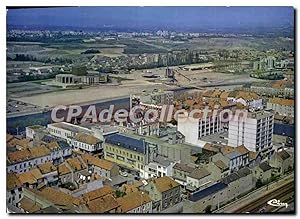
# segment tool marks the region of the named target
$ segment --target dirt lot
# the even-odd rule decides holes
[[[145,70],[139,70],[135,71],[131,74],[119,74],[118,77],[127,78],[133,80],[123,80],[121,85],[102,85],[81,89],[55,91],[47,93],[34,94],[17,98],[14,99],[42,107],[46,106],[51,107],[62,104],[66,105],[69,104],[77,104],[107,99],[107,100],[119,97],[129,97],[130,94],[142,92],[144,90],[152,90],[156,88],[162,90],[174,88],[177,86],[164,84],[162,80],[164,78],[165,68],[161,68],[159,69],[151,69],[152,72],[160,75],[160,78],[156,79],[145,78],[141,75],[147,71]],[[255,81],[263,81],[258,79],[250,78],[247,74],[243,75],[226,74],[213,72],[209,70],[187,71],[180,70],[178,71],[186,77],[181,76],[177,73],[176,77],[180,86],[192,86],[199,87],[210,84],[210,85],[227,84],[238,82],[243,83]],[[187,79],[185,77],[190,78],[190,81]]]
[[[169,67],[175,69],[181,74],[176,74],[175,76],[178,82],[178,85],[192,85],[199,86],[207,84],[211,84],[239,82],[254,82],[258,81],[260,82],[263,80],[252,78],[247,74],[227,74],[215,72],[211,70],[203,70],[187,71],[181,70],[176,67]],[[137,70],[129,74],[119,74],[118,76],[125,78],[136,80],[152,81],[156,81],[158,82],[165,77],[165,68],[155,68],[157,69],[141,70]],[[156,79],[150,78],[145,78],[141,75],[146,72],[149,71],[160,76],[161,77]],[[181,76],[184,75],[185,77]],[[190,80],[186,79],[189,78]]]
[[[100,85],[100,86],[77,90],[69,90],[40,94],[28,97],[16,98],[21,101],[43,107],[47,106],[52,107],[58,105],[78,104],[81,103],[97,101],[98,100],[111,99],[119,97],[125,97],[125,96],[129,97],[130,94],[142,92],[144,90],[152,90],[155,88],[160,89],[164,89],[169,87],[161,84],[156,84],[146,83],[141,81],[137,81],[133,82],[129,81],[121,85]]]

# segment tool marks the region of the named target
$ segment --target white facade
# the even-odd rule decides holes
[[[30,158],[27,160],[22,161],[20,162],[14,163],[7,165],[7,172],[12,172],[19,173],[26,172],[35,167],[38,165],[42,164],[46,162],[51,161],[51,157],[50,154],[45,156],[34,158]]]
[[[23,193],[23,188],[21,187],[16,187],[14,188],[6,191],[6,203],[14,206],[17,206],[17,203],[19,203],[23,197],[24,196]]]
[[[267,104],[267,108],[270,109],[274,110],[274,111],[280,115],[294,117],[294,105],[287,105],[275,103],[268,102]]]
[[[260,111],[256,113],[251,113],[251,115],[246,118],[237,118],[229,121],[229,128],[228,145],[238,147],[236,146],[244,145],[248,150],[256,152],[265,151],[268,149],[272,148],[272,139],[274,119],[273,113]]]
[[[276,58],[272,56],[268,56],[270,57],[267,57],[267,65],[268,69],[274,69],[276,60]]]
[[[65,156],[66,158],[72,154],[72,149],[71,147],[67,147],[65,148],[61,148],[52,150],[50,153],[44,156],[38,157],[30,157],[26,160],[9,164],[7,164],[7,172],[14,172],[19,173],[26,172],[33,168],[37,167],[37,165],[43,164],[49,161],[53,161],[57,159],[61,159],[61,162]]]
[[[211,175],[207,175],[209,176],[206,176],[200,179],[197,179],[190,176],[187,176],[187,186],[190,186],[195,188],[199,188],[203,189],[207,187],[211,184],[212,180],[211,182]]]
[[[263,109],[263,103],[262,99],[251,99],[237,98],[237,99],[233,97],[230,97],[226,99],[231,103],[240,103],[244,105],[245,106],[249,107],[251,109]]]
[[[229,167],[230,171],[237,170],[241,168],[242,167],[244,167],[249,164],[248,155],[242,155],[238,155],[240,156],[232,157],[229,162]],[[245,160],[244,156],[247,158]]]
[[[221,122],[220,115],[215,115],[217,116],[209,116],[205,118],[200,118],[196,119],[191,117],[182,116],[178,116],[178,123],[177,130],[182,133],[185,137],[185,142],[202,147],[203,147],[206,142],[205,141],[201,141],[201,138],[215,133],[222,132],[224,124]]]
[[[51,152],[50,157],[52,161],[54,161],[55,165],[57,163],[59,163],[63,161],[65,157],[68,157],[72,155],[72,149],[69,145],[69,147],[63,147],[65,148],[58,147],[60,148],[52,149]]]
[[[38,126],[34,127],[30,126],[28,127],[26,127],[26,138],[33,139],[36,132],[35,130],[39,128],[42,128],[42,126]]]
[[[57,137],[67,140],[71,137],[75,137],[75,135],[82,132],[83,133],[90,133],[92,132],[88,129],[83,127],[68,123],[64,122],[60,122],[62,123],[58,123],[48,124],[47,128],[48,128],[49,133]]]
[[[173,169],[174,165],[178,162],[173,162],[168,164],[170,165],[164,165],[157,162],[150,162],[149,164],[145,165],[144,169],[140,169],[140,173],[141,177],[146,179],[154,177],[172,176],[173,174]]]
[[[102,149],[102,142],[100,141],[95,144],[91,144],[79,141],[73,138],[69,140],[68,139],[68,143],[74,147],[72,148],[84,150],[90,152],[98,151],[98,150]]]
[[[140,205],[142,206],[138,206],[138,207],[131,210],[125,213],[142,213],[140,214],[152,213],[152,201],[147,203]]]

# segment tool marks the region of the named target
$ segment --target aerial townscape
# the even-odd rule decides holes
[[[247,7],[194,7],[180,8],[182,13],[195,14],[194,22],[190,14],[173,21],[178,14],[174,12],[179,7],[125,7],[69,7],[63,8],[7,8],[6,92],[6,195],[7,213],[90,213],[95,214],[114,213],[118,214],[129,213],[183,213],[187,214],[198,213],[294,213],[295,191],[294,173],[295,167],[295,68],[294,9],[290,7],[262,7],[255,9],[255,13]],[[230,16],[243,18],[255,16],[258,23],[266,26],[256,26],[255,19],[245,28],[245,23],[232,20]],[[205,19],[198,28],[197,19],[215,13],[215,25]],[[130,24],[137,14],[141,20],[134,24]],[[278,14],[286,18],[284,23],[277,19]],[[164,13],[160,20],[154,16],[159,13]],[[44,19],[55,14],[57,19]],[[224,21],[224,17],[232,21],[230,25]],[[78,18],[71,17],[76,13]]]

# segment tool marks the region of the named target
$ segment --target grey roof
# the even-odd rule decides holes
[[[227,176],[222,179],[222,182],[226,184],[230,184],[230,183],[235,181],[239,179],[240,178],[238,174],[237,173],[233,173]]]
[[[56,138],[51,135],[44,135],[41,140],[42,141],[48,143],[55,141],[56,141]]]
[[[271,169],[272,169],[270,165],[266,162],[262,162],[264,163],[259,164],[260,169],[261,169],[265,172]]]
[[[153,161],[159,164],[161,164],[161,165],[166,167],[170,165],[170,164],[175,161],[173,161],[170,159],[169,159],[166,157],[160,155],[156,155],[158,156],[154,157]]]
[[[189,177],[196,179],[201,179],[211,174],[209,171],[204,168],[200,168],[200,169],[197,168],[193,170],[192,173],[189,174]]]
[[[107,134],[117,133],[118,131],[119,130],[115,127],[111,126],[104,126],[102,127],[103,131],[103,135],[109,135]]]
[[[112,134],[105,137],[105,142],[110,144],[118,146],[123,148],[141,153],[146,154],[146,147],[147,143],[142,139],[139,140],[134,138],[119,134]]]
[[[224,170],[228,169],[229,168],[227,164],[226,165],[223,161],[219,160],[215,161],[217,162],[213,162],[217,167],[223,171]]]
[[[232,152],[228,154],[224,155],[230,159],[233,159],[242,155],[238,152],[234,151],[235,152]]]
[[[91,70],[87,70],[87,74],[92,75],[99,75],[99,72],[97,71]]]
[[[235,181],[252,173],[250,169],[248,167],[244,167],[246,168],[243,168],[234,173],[231,174],[224,178],[223,178],[222,182],[225,182],[223,183],[228,184]]]
[[[248,167],[244,167],[246,168],[243,168],[237,171],[237,173],[239,176],[241,178],[251,174],[252,173],[250,169]]]
[[[63,141],[57,141],[58,144],[61,149],[63,150],[67,149],[71,149],[71,147],[67,142]]]
[[[86,177],[91,175],[91,172],[90,174],[88,170],[84,170],[80,172],[81,175],[86,176]]]
[[[83,128],[83,127],[68,123],[64,122],[59,122],[61,123],[56,123],[48,124],[54,126],[58,128],[64,129],[75,133],[82,133],[82,132],[87,134],[91,134],[92,132],[90,130],[86,130],[86,128]]]
[[[192,194],[191,193],[190,200],[194,202],[195,202],[200,200],[208,196],[216,193],[226,188],[228,186],[225,183],[219,182],[215,184],[202,190],[196,192]]]
[[[189,173],[191,173],[194,169],[194,168],[187,165],[186,164],[176,163],[173,168],[174,169],[175,169]]]
[[[278,152],[279,157],[283,158],[281,159],[284,160],[285,160],[289,158],[290,156],[285,150],[281,150],[283,151]]]

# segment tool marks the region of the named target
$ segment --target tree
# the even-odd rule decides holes
[[[260,180],[262,179],[258,179],[256,183],[256,188],[260,188],[261,187],[264,185],[262,181]]]
[[[205,213],[212,213],[211,209],[211,205],[209,205],[204,209]]]
[[[126,193],[119,190],[116,190],[115,193],[116,198],[122,197],[126,195]]]

